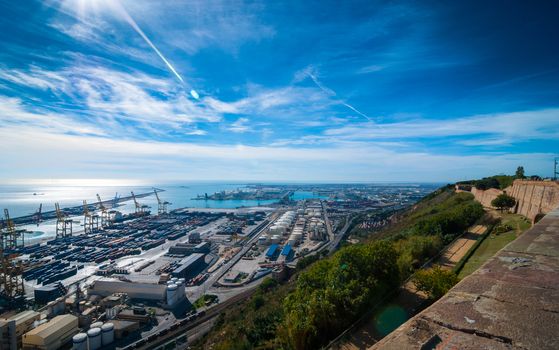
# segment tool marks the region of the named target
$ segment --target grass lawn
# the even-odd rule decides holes
[[[520,215],[506,213],[508,214],[499,214],[501,217],[501,225],[510,225],[513,229],[504,233],[496,234],[493,232],[482,242],[461,270],[458,277],[461,279],[472,273],[477,269],[497,252],[523,232],[531,227],[531,223],[524,217]]]

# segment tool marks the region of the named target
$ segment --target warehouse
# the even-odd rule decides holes
[[[62,315],[54,318],[47,323],[43,324],[23,335],[22,341],[24,350],[34,350],[38,349],[43,350],[55,350],[70,342],[72,338],[78,331],[78,318],[72,315]]]
[[[126,293],[130,299],[150,301],[157,301],[166,302],[166,286],[160,284],[138,283],[115,281],[95,281],[89,292],[90,295],[97,295],[105,297],[118,293]]]
[[[196,276],[202,270],[205,265],[205,254],[195,253],[182,260],[181,265],[175,269],[172,273],[173,277],[181,278],[190,279]]]
[[[5,319],[0,319],[0,338],[2,342],[0,342],[0,349],[18,349],[22,348],[21,340],[23,334],[32,329],[34,322],[40,320],[40,315],[37,311],[27,310]],[[8,343],[3,345],[2,341]]]

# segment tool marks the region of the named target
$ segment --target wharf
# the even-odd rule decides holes
[[[20,225],[31,224],[36,221],[36,214],[32,214],[28,215],[11,218],[15,225]],[[120,197],[115,200],[113,199],[100,202],[105,206],[110,207],[115,203],[120,203],[132,200],[134,198],[131,196],[127,196],[125,197]],[[83,205],[79,205],[77,206],[69,207],[61,209],[64,212],[71,213],[71,215],[81,215],[83,212]],[[52,210],[41,213],[42,219],[47,220],[56,219],[56,211]],[[142,198],[155,194],[151,191],[149,192],[134,195],[137,198]],[[93,202],[89,205],[99,208],[99,202]],[[158,193],[166,190],[160,189],[155,189]]]

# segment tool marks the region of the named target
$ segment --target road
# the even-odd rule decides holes
[[[328,247],[328,249],[330,253],[334,252],[337,248],[341,240],[346,234],[353,220],[353,218],[349,219],[349,217],[346,217],[346,223],[342,229],[335,236]],[[325,218],[327,218],[326,212],[325,214]],[[328,227],[329,225],[329,221],[327,226]]]

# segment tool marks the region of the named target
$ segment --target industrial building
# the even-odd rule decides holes
[[[172,273],[172,277],[190,279],[196,276],[205,265],[205,254],[198,253],[194,253],[186,258],[182,261],[180,266],[175,269]]]
[[[55,350],[60,348],[71,341],[73,336],[78,332],[78,318],[72,315],[67,314],[65,315],[57,316],[48,322],[41,325],[23,335],[22,342],[22,346],[24,350]]]
[[[0,319],[0,349],[5,350],[3,349],[10,350],[18,350],[17,342],[16,331],[15,321],[7,321],[4,319]]]
[[[195,253],[201,253],[206,254],[210,252],[210,242],[202,242],[197,244],[183,243],[178,243],[174,246],[169,248],[169,255],[179,255],[186,256]]]
[[[27,332],[33,328],[35,322],[40,321],[40,313],[31,310],[29,310],[17,314],[8,318],[0,319],[0,350],[8,349],[13,350],[22,348],[22,336]]]
[[[143,283],[138,283],[115,281],[95,281],[93,285],[89,290],[89,295],[98,295],[104,297],[110,296],[116,293],[126,293],[130,299],[161,302],[166,300],[166,285]]]
[[[184,285],[184,281],[175,281],[168,285],[159,284],[141,283],[114,281],[96,281],[90,289],[89,292],[90,295],[98,295],[103,297],[107,297],[119,293],[127,294],[130,299],[151,302],[160,303],[168,307],[173,307],[179,302],[185,299]]]

